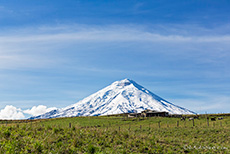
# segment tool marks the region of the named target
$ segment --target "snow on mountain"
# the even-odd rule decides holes
[[[31,119],[52,118],[61,117],[84,116],[88,116],[107,115],[125,113],[140,112],[146,109],[169,112],[171,114],[196,114],[189,110],[175,105],[165,100],[149,91],[132,80],[124,79],[125,80],[117,81],[101,90],[70,106],[60,109],[56,109],[41,115],[34,117],[29,118]]]

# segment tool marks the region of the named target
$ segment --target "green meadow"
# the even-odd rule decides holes
[[[108,154],[112,153],[117,154],[124,153],[163,153],[198,153],[230,153],[230,116],[222,116],[223,120],[210,121],[212,120],[207,121],[207,115],[202,115],[199,119],[181,121],[180,118],[159,117],[141,118],[129,118],[121,116],[82,117],[62,118],[39,120],[28,120],[0,121],[0,153],[12,154],[17,153],[23,154],[27,153],[68,154],[89,153]],[[208,115],[218,117],[222,115]]]

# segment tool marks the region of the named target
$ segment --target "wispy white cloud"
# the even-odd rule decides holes
[[[194,98],[178,99],[173,99],[172,102],[179,105],[187,108],[198,113],[223,113],[221,112],[227,113],[229,112],[230,104],[229,105],[230,99],[230,97],[222,95],[216,95],[204,94],[207,95],[205,98],[199,99]]]
[[[81,44],[85,44],[86,47],[94,43],[104,44],[109,43],[128,43],[132,42],[145,45],[147,44],[156,46],[151,51],[156,53],[159,52],[166,52],[163,54],[168,54],[171,52],[174,56],[178,54],[182,57],[195,58],[198,60],[205,62],[220,62],[219,59],[214,60],[217,57],[229,55],[229,53],[225,50],[230,48],[228,43],[230,40],[230,34],[214,33],[210,34],[208,29],[207,33],[191,32],[186,33],[180,31],[186,31],[186,29],[181,29],[177,26],[172,27],[155,28],[159,30],[151,30],[151,28],[146,28],[136,25],[119,25],[101,26],[73,25],[64,25],[60,26],[43,26],[35,28],[27,28],[16,31],[12,30],[7,33],[1,32],[0,41],[0,68],[38,68],[53,67],[68,62],[69,58],[62,56],[65,53],[59,54],[60,50],[68,50],[77,45]],[[215,58],[203,58],[207,55],[215,57]],[[163,31],[167,28],[172,30]],[[140,52],[145,52],[144,50]],[[215,49],[215,52],[212,50]]]
[[[34,29],[34,30],[25,31],[25,33],[12,34],[0,37],[0,41],[5,44],[6,43],[22,43],[31,42],[38,43],[44,42],[49,43],[63,41],[66,43],[68,41],[72,42],[74,41],[78,41],[82,42],[87,41],[105,42],[118,41],[120,42],[125,41],[137,41],[144,42],[142,41],[157,42],[166,42],[179,43],[190,42],[197,43],[218,42],[222,43],[225,42],[229,42],[230,38],[230,35],[226,34],[225,35],[221,34],[212,34],[214,35],[206,34],[199,35],[189,34],[183,35],[178,32],[180,34],[172,33],[163,34],[160,32],[152,32],[148,30],[133,26],[128,25],[126,26],[118,26],[96,27],[89,27],[85,26],[77,28],[73,26],[69,26],[58,28],[60,27],[51,27],[57,31],[52,31],[50,27]],[[35,31],[39,31],[39,29],[43,29],[39,32],[32,32]],[[62,31],[58,31],[59,28]]]
[[[1,6],[0,4],[0,18],[3,17],[4,17],[4,15],[8,14],[12,14],[14,11],[4,6]]]

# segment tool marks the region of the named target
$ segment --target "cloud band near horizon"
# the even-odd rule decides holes
[[[6,105],[4,109],[0,110],[0,120],[13,120],[26,119],[26,116],[23,114],[27,114],[31,117],[32,116],[37,116],[43,114],[52,110],[56,109],[56,107],[47,108],[47,106],[42,105],[34,106],[30,109],[23,110],[20,108],[18,108],[12,105]]]

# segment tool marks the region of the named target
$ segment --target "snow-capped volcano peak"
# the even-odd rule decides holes
[[[124,87],[122,86],[127,86],[131,84],[132,82],[132,80],[128,79],[124,79],[120,81],[116,81],[113,83],[111,84],[117,86],[121,86]]]
[[[169,102],[154,94],[134,81],[129,79],[124,79],[122,80],[113,82],[112,84],[78,102],[74,104],[61,109],[54,110],[52,111],[36,117],[32,117],[32,119],[43,118],[67,117],[74,116],[86,116],[105,115],[125,113],[136,112],[140,112],[146,109],[169,112],[171,114],[193,114],[195,113],[186,109],[175,105]]]
[[[122,80],[113,82],[110,86],[109,86],[105,88],[111,89],[109,88],[119,89],[123,89],[123,90],[127,88],[134,88],[138,90],[142,90],[141,91],[149,93],[149,91],[143,87],[139,85],[134,81],[129,79],[124,79]],[[103,88],[102,90],[104,90]]]

